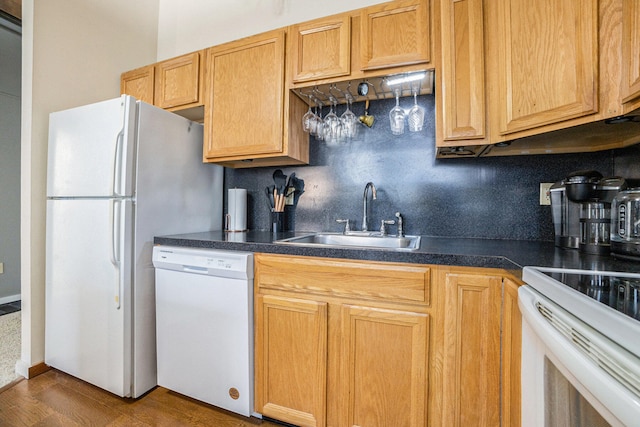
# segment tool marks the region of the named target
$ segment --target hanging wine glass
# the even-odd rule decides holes
[[[414,105],[409,111],[407,117],[408,124],[410,132],[420,132],[423,128],[425,112],[423,108],[417,104],[418,86],[413,86],[412,90],[414,98]]]
[[[405,120],[405,116],[404,109],[400,108],[399,103],[400,89],[394,89],[396,104],[394,108],[392,108],[389,114],[391,132],[395,135],[400,135],[404,133]]]
[[[337,101],[334,97],[330,97],[331,105],[330,111],[324,119],[324,135],[326,143],[337,143],[341,135],[342,129],[342,124],[335,112]]]
[[[317,140],[321,141],[325,139],[324,123],[322,117],[322,109],[323,105],[319,100],[317,105],[318,111],[317,115],[316,113],[315,127],[315,131],[314,136],[315,136]]]
[[[353,99],[350,95],[347,95],[347,107],[345,111],[341,116],[342,125],[343,127],[343,134],[347,139],[351,139],[356,137],[357,135],[359,119],[351,110],[351,106]]]
[[[312,121],[314,116],[311,105],[311,98],[308,107],[308,111],[303,115],[302,119],[303,131],[309,133],[311,132]]]

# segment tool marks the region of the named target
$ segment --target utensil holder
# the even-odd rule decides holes
[[[285,205],[284,216],[284,231],[295,231],[295,206],[293,205]]]
[[[272,211],[271,214],[271,229],[272,233],[279,233],[284,231],[284,212],[280,212]]]

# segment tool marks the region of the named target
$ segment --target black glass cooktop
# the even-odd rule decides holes
[[[562,283],[630,317],[640,321],[640,278],[611,275],[594,273],[590,274],[582,274],[563,272],[545,272],[543,273]]]

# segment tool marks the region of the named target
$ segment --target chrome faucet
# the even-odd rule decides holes
[[[362,227],[362,231],[368,231],[368,201],[367,197],[369,188],[371,188],[372,200],[377,199],[377,194],[375,186],[372,182],[368,182],[365,187],[364,191],[363,200],[363,214]]]
[[[400,237],[404,237],[404,222],[403,217],[400,212],[396,212],[395,215],[397,219],[397,236]]]

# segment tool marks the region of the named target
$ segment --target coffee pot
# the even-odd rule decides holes
[[[616,177],[604,178],[599,172],[591,170],[572,172],[565,180],[567,188],[567,197],[572,201],[580,204],[580,235],[579,248],[581,252],[598,255],[604,255],[610,253],[611,205],[613,200],[618,193],[628,187],[624,178]]]

